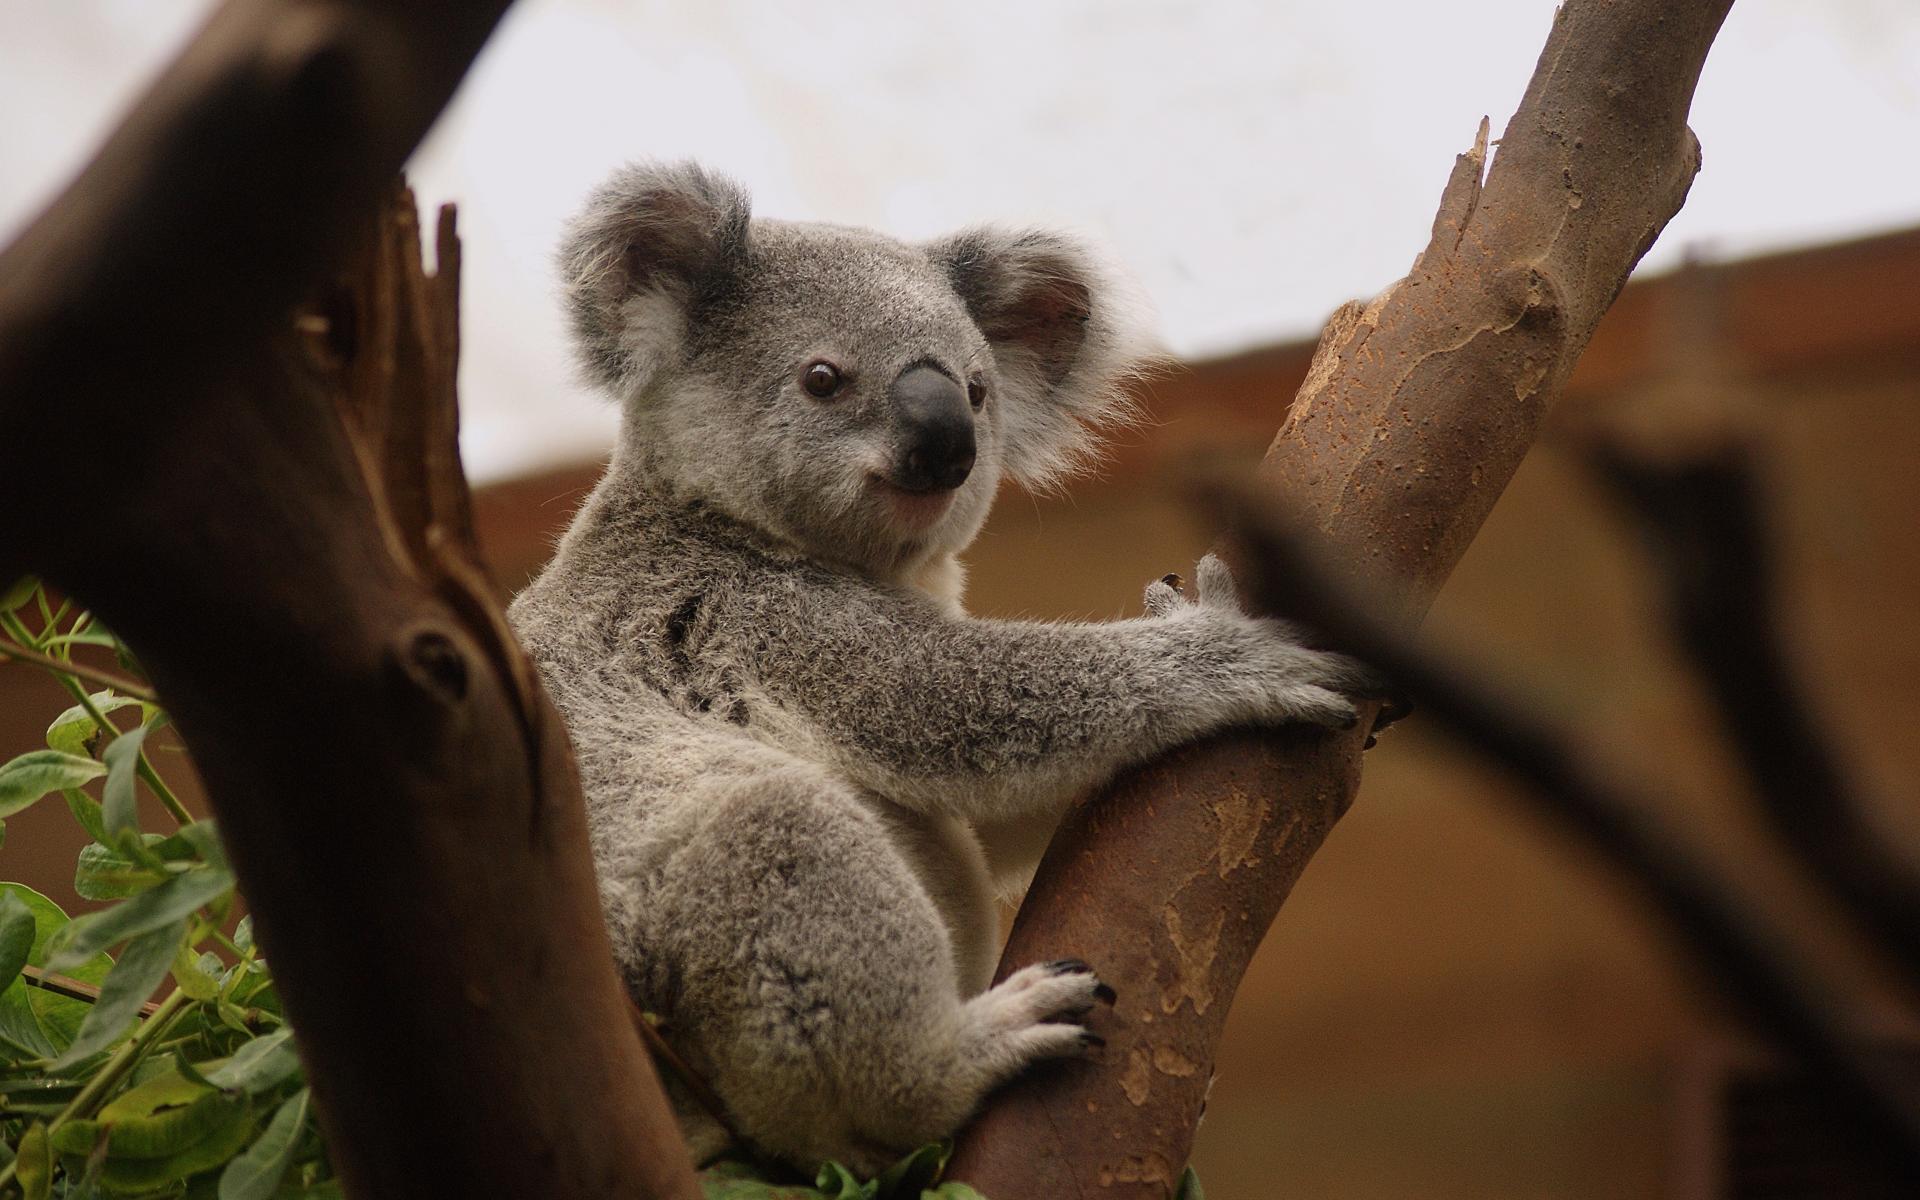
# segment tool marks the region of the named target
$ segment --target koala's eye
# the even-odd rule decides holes
[[[968,382],[968,397],[971,407],[976,411],[981,409],[986,398],[986,388],[984,382],[977,377]]]
[[[839,391],[843,383],[843,377],[839,369],[830,363],[818,361],[808,366],[802,376],[802,385],[811,396],[821,399],[829,398]]]

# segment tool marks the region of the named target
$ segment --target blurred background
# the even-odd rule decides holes
[[[695,156],[747,184],[762,215],[862,224],[917,238],[983,219],[1067,224],[1103,240],[1141,283],[1182,366],[1148,386],[1152,422],[1064,500],[1009,493],[973,552],[970,605],[979,614],[1098,618],[1134,613],[1144,581],[1187,566],[1210,540],[1168,486],[1196,449],[1257,455],[1280,422],[1326,313],[1399,277],[1425,239],[1442,181],[1482,115],[1511,113],[1553,17],[1546,0],[1387,1],[1350,5],[1223,3],[843,4],[828,12],[743,0],[677,6],[608,0],[524,0],[512,13],[412,166],[424,202],[458,201],[465,244],[463,443],[493,564],[508,589],[535,572],[611,445],[615,414],[572,380],[547,263],[561,224],[591,185],[625,158]],[[1627,406],[1656,428],[1706,398],[1761,441],[1781,562],[1784,611],[1808,687],[1889,838],[1920,845],[1920,472],[1920,11],[1907,0],[1739,0],[1707,64],[1693,112],[1707,162],[1688,202],[1600,329],[1548,431],[1441,597],[1429,627],[1527,688],[1536,704],[1661,797],[1664,818],[1697,841],[1889,1046],[1919,1045],[1889,986],[1768,849],[1716,740],[1714,714],[1681,668],[1651,607],[1649,563],[1582,465],[1582,430]],[[1237,998],[1196,1160],[1215,1197],[1770,1197],[1848,1195],[1808,1094],[1733,1033],[1634,905],[1572,850],[1520,819],[1503,782],[1428,733],[1416,716],[1373,751],[1359,800],[1295,890]],[[0,238],[44,205],[209,7],[203,0],[0,0]],[[68,876],[79,833],[57,804],[12,819],[0,871],[75,906]],[[28,667],[0,667],[0,758],[37,746],[65,696]]]

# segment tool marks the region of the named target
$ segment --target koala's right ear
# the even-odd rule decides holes
[[[749,197],[736,183],[690,162],[666,164],[648,162],[623,167],[592,194],[582,212],[570,223],[558,257],[580,363],[587,378],[623,399],[636,395],[683,343],[690,309],[723,287],[746,253],[750,215]]]

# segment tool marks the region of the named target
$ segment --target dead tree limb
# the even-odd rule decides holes
[[[1523,785],[1515,794],[1554,831],[1568,836],[1629,886],[1628,895],[1647,908],[1708,989],[1755,1035],[1804,1065],[1825,1089],[1843,1119],[1835,1122],[1861,1157],[1909,1184],[1920,1183],[1920,1100],[1884,1058],[1867,1054],[1861,1031],[1851,1028],[1834,1001],[1807,981],[1809,970],[1784,950],[1784,941],[1734,890],[1654,817],[1661,806],[1617,778],[1570,738],[1533,716],[1534,708],[1474,670],[1468,662],[1482,657],[1423,646],[1360,592],[1337,581],[1314,542],[1266,503],[1244,493],[1221,496],[1248,556],[1247,586],[1268,606],[1295,616],[1384,671],[1417,702],[1422,713],[1469,748],[1499,764]]]
[[[1336,313],[1263,470],[1268,481],[1361,572],[1404,622],[1417,621],[1512,475],[1594,328],[1639,259],[1683,201],[1700,160],[1686,117],[1699,69],[1732,0],[1568,0],[1558,12],[1546,48],[1483,184],[1485,133],[1448,180],[1429,244],[1408,276],[1371,303]],[[1341,738],[1294,731],[1213,739],[1131,773],[1071,815],[1053,842],[1012,933],[1002,967],[1073,955],[1094,962],[1120,993],[1103,1062],[1067,1066],[1008,1088],[961,1140],[953,1171],[997,1200],[1085,1195],[1167,1197],[1188,1156],[1228,1006],[1253,952],[1298,876],[1355,793],[1364,730]]]
[[[1780,848],[1831,895],[1880,958],[1898,969],[1911,997],[1920,997],[1920,874],[1900,849],[1876,829],[1799,685],[1777,616],[1765,515],[1750,447],[1732,433],[1654,449],[1620,436],[1603,442],[1594,451],[1600,473],[1631,508],[1654,560],[1677,643],[1705,681]]]
[[[38,571],[87,603],[136,647],[195,755],[295,1025],[338,1169],[354,1197],[475,1196],[692,1198],[696,1185],[611,968],[564,731],[504,629],[474,557],[452,437],[456,243],[443,225],[439,280],[423,276],[409,214],[388,214],[355,286],[336,292],[305,342],[294,334],[289,311],[365,232],[402,161],[457,83],[506,3],[232,0],[163,76],[66,193],[0,259],[0,569]],[[75,477],[46,446],[87,447],[87,474]]]

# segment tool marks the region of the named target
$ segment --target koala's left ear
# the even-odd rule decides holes
[[[928,255],[945,273],[990,343],[998,369],[1003,443],[1009,473],[1030,487],[1043,487],[1086,464],[1097,448],[1101,428],[1127,424],[1138,417],[1126,385],[1158,356],[1148,334],[1146,309],[1126,283],[1090,249],[1072,238],[1048,232],[977,228],[928,245]]]

